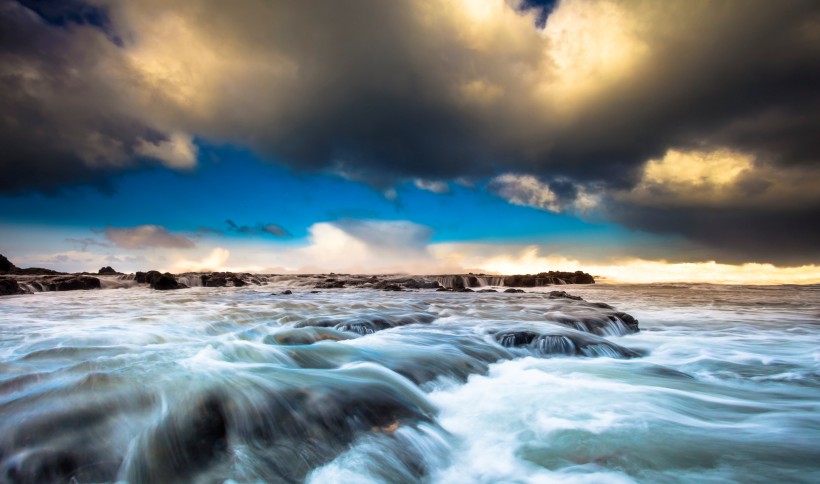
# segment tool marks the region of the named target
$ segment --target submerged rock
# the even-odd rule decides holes
[[[310,326],[319,327],[329,327],[334,328],[340,331],[347,331],[362,334],[371,334],[385,329],[413,324],[431,324],[437,317],[428,313],[408,313],[410,314],[392,315],[372,315],[350,318],[337,318],[315,319],[296,324],[297,328]]]
[[[290,345],[307,345],[322,341],[339,341],[353,339],[359,336],[349,332],[345,332],[330,328],[320,327],[304,327],[302,328],[293,328],[283,330],[268,336],[263,339],[263,343],[269,344]]]
[[[137,442],[134,454],[124,471],[127,482],[185,482],[203,471],[227,458],[229,449],[228,440],[228,418],[221,396],[214,394],[205,397],[179,413],[172,413],[164,419],[149,433]]]
[[[631,358],[642,356],[642,354],[632,349],[626,348],[594,335],[571,331],[550,330],[519,329],[521,330],[506,330],[497,332],[494,337],[502,346],[527,349],[529,353],[539,356],[553,356],[557,355],[568,356]]]
[[[586,308],[578,308],[578,312],[573,313],[568,311],[556,312],[551,312],[546,314],[546,320],[564,325],[583,332],[594,334],[600,336],[618,336],[635,333],[639,331],[638,321],[632,316],[626,313],[611,310],[595,311],[583,310]]]

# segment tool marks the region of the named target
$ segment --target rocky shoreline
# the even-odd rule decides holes
[[[535,274],[502,276],[482,274],[416,275],[412,276],[402,275],[312,274],[287,275],[222,272],[194,272],[174,274],[152,270],[127,274],[119,272],[111,267],[103,267],[96,273],[63,273],[43,268],[18,268],[5,257],[0,254],[0,295],[29,294],[37,292],[102,289],[146,286],[156,290],[175,290],[193,287],[230,287],[259,286],[288,281],[295,287],[323,290],[350,288],[365,288],[387,291],[397,291],[426,289],[441,291],[470,292],[497,292],[491,287],[506,286],[505,292],[524,292],[518,287],[539,287],[569,284],[595,284],[594,277],[581,271],[569,272],[552,271]]]

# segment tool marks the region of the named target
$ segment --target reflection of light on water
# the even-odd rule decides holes
[[[570,314],[594,318],[599,310],[580,302],[546,297],[550,287],[527,289],[528,294],[408,292],[391,293],[369,290],[332,290],[314,294],[283,279],[294,294],[271,297],[272,288],[197,288],[162,293],[140,288],[86,292],[46,293],[4,298],[0,307],[0,450],[3,476],[34,476],[47,482],[80,467],[79,481],[235,480],[241,482],[282,479],[353,482],[430,480],[441,482],[647,481],[729,479],[795,480],[819,477],[815,461],[820,435],[819,287],[746,287],[675,284],[562,286],[589,301],[604,301],[639,318],[642,331],[631,335],[622,322],[600,323],[599,337],[546,321]],[[572,354],[579,344],[618,357],[637,349],[647,355],[635,358],[544,356]]]

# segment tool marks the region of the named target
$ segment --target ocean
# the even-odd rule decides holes
[[[0,482],[342,482],[532,483],[551,482],[820,482],[820,286],[625,285],[605,284],[531,288],[525,293],[406,291],[387,292],[368,289],[330,289],[317,292],[292,278],[266,285],[236,288],[193,288],[163,292],[141,287],[88,291],[53,292],[0,298]],[[583,300],[549,294],[557,288]]]

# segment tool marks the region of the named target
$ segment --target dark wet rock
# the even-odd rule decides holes
[[[340,280],[330,278],[316,284],[315,284],[314,288],[319,289],[336,289],[345,287],[345,282]]]
[[[497,293],[498,291],[494,289],[483,289],[476,292],[483,293]]]
[[[571,331],[555,331],[551,330],[539,331],[528,329],[500,331],[494,334],[495,340],[504,347],[525,349],[528,353],[540,356],[574,356],[628,358],[633,358],[643,356],[640,352],[620,346],[605,339],[594,335]]]
[[[606,303],[600,302],[591,302],[590,305],[597,308],[606,309],[614,309],[614,307]]]
[[[309,292],[312,294],[316,294],[321,293],[321,291],[315,290]]]
[[[616,336],[635,333],[639,331],[638,321],[632,316],[626,313],[608,310],[602,311],[584,311],[583,308],[578,308],[578,313],[573,313],[568,311],[547,313],[546,318],[551,321],[567,326],[582,332],[591,333],[600,336]]]
[[[385,291],[403,291],[402,287],[396,284],[388,284],[384,286],[381,289]]]
[[[510,288],[503,290],[504,293],[524,293],[525,291],[520,289]]]
[[[560,298],[580,301],[584,299],[579,296],[572,295],[564,291],[549,291],[548,295],[550,299],[558,299]]]
[[[135,453],[126,470],[127,482],[184,482],[190,480],[213,465],[227,458],[229,452],[228,437],[228,420],[223,400],[218,395],[210,395],[176,413],[172,413],[157,425],[155,429],[138,441]]]
[[[9,272],[14,270],[18,268],[11,262],[11,261],[1,254],[0,255],[0,272]]]
[[[449,292],[453,290],[445,287],[440,287],[435,290],[438,292]]]
[[[475,291],[471,289],[466,287],[463,287],[458,289],[454,292],[475,292]]]
[[[103,275],[111,275],[118,274],[118,272],[111,267],[110,266],[106,266],[99,269],[98,274]]]
[[[21,288],[16,280],[12,278],[6,277],[2,277],[0,280],[0,296],[8,295],[23,294],[26,292]]]
[[[299,323],[295,327],[305,327],[309,326],[334,328],[340,331],[349,331],[363,335],[372,333],[389,328],[414,324],[430,324],[437,318],[433,315],[428,313],[411,313],[407,314],[386,316],[366,316],[354,318],[337,318],[315,319]]]
[[[289,295],[293,294],[291,290],[285,290],[281,292],[281,295]]]
[[[139,283],[143,283],[152,284],[163,274],[155,270],[151,270],[146,272],[135,272],[135,281]]]
[[[95,277],[74,275],[68,275],[64,276],[55,276],[42,278],[32,282],[37,282],[43,290],[52,291],[89,290],[94,289],[100,289],[101,285],[99,279]]]
[[[230,427],[237,440],[250,443],[249,448],[256,451],[257,467],[251,471],[257,477],[252,481],[275,482],[302,482],[310,471],[328,462],[347,449],[356,438],[388,436],[404,425],[413,426],[423,422],[432,425],[435,411],[422,397],[405,388],[393,377],[386,374],[375,378],[369,375],[354,375],[356,377],[303,388],[287,388],[268,394],[265,405],[255,404],[253,410],[254,419],[236,419]],[[237,408],[236,413],[243,413]]]
[[[203,285],[206,287],[242,287],[247,285],[246,281],[243,278],[236,274],[231,272],[212,272],[214,273],[204,274],[201,276]]]
[[[180,284],[177,280],[172,274],[168,273],[164,273],[153,279],[150,285],[152,289],[159,290],[173,290],[177,289],[186,288],[185,284]]]
[[[371,287],[375,289],[390,290],[396,290],[394,289],[387,289],[396,286],[405,289],[435,289],[441,287],[441,286],[438,282],[419,277],[405,277],[397,278],[393,277],[372,283]]]
[[[353,339],[359,337],[349,332],[343,332],[332,328],[316,327],[304,327],[302,328],[292,328],[280,331],[274,334],[266,336],[262,342],[266,344],[293,345],[307,345],[322,341],[339,341]]]
[[[8,460],[0,470],[2,474],[2,482],[19,483],[33,483],[68,482],[75,476],[80,465],[78,456],[67,450],[63,450],[44,448],[36,448],[27,452],[23,452]]]
[[[504,286],[521,287],[538,287],[559,284],[594,284],[594,278],[589,274],[579,271],[572,272],[552,271],[536,274],[518,275],[504,276]]]
[[[115,436],[124,421],[118,419],[124,414],[141,411],[156,401],[147,393],[134,393],[129,400],[98,398],[71,399],[71,393],[55,395],[62,403],[57,405],[51,404],[42,409],[36,405],[41,396],[33,395],[21,397],[11,404],[5,403],[3,408],[4,416],[0,421],[0,483],[84,482],[115,482],[127,440],[118,449]]]

